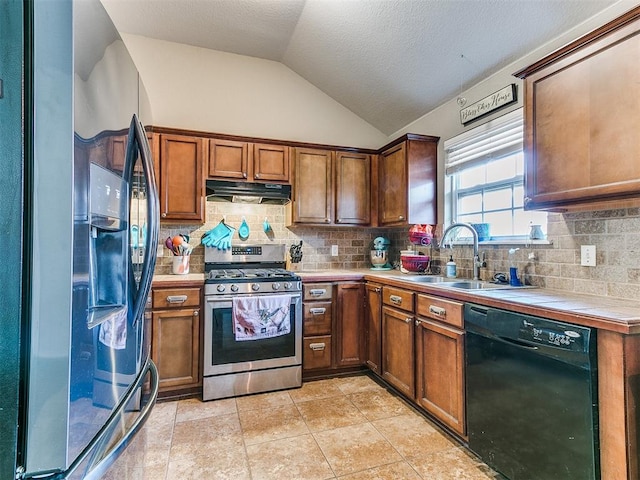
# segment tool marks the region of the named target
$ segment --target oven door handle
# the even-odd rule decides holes
[[[211,295],[209,296],[205,295],[205,301],[208,305],[214,309],[223,308],[232,308],[233,303],[232,300],[235,297],[229,296],[225,296]],[[293,305],[300,301],[302,297],[301,293],[286,293],[291,296],[291,305]],[[260,296],[266,296],[265,294]]]

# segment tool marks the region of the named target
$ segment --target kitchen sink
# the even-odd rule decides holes
[[[454,288],[468,290],[500,289],[507,288],[513,288],[509,285],[506,285],[474,280],[465,280],[463,281],[455,281],[447,282],[439,286],[450,288]]]
[[[478,290],[501,289],[535,288],[536,287],[521,285],[523,286],[514,286],[507,284],[499,284],[486,281],[466,279],[456,279],[432,275],[412,275],[403,277],[406,280],[418,283],[425,283],[434,284],[435,287],[458,289],[465,290]]]
[[[419,275],[409,276],[403,277],[404,279],[417,282],[424,283],[437,283],[446,282],[451,280],[444,277],[439,276]]]

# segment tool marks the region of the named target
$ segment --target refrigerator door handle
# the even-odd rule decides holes
[[[48,475],[43,472],[28,473],[21,476],[21,480],[66,480],[76,473],[77,469],[87,461],[91,469],[82,476],[83,480],[99,480],[118,457],[122,450],[128,446],[149,417],[157,399],[159,384],[159,378],[157,368],[148,356],[145,365],[135,382],[129,388],[120,405],[110,416],[94,438],[77,457],[66,471],[53,473]],[[100,446],[105,446],[111,438],[113,431],[121,426],[122,415],[130,402],[143,386],[147,374],[149,372],[151,388],[148,400],[132,424],[115,445],[114,445],[98,459],[89,459],[98,452],[102,453]]]
[[[135,164],[138,150],[142,161],[147,191],[148,232],[145,241],[145,249],[146,253],[142,271],[142,275],[134,305],[134,324],[143,318],[147,298],[150,292],[153,274],[155,267],[158,242],[160,217],[159,216],[159,203],[152,156],[147,138],[146,131],[134,113],[131,121],[125,169],[126,180],[130,183],[133,177]]]

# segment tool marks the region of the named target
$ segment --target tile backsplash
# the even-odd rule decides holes
[[[479,250],[485,253],[487,267],[481,269],[481,279],[491,279],[496,272],[509,272],[509,248],[520,248],[514,256],[520,277],[528,284],[560,290],[623,298],[640,298],[640,208],[560,214],[549,213],[546,237],[550,244],[495,245],[482,243]],[[352,269],[370,268],[369,253],[374,237],[385,236],[391,240],[390,261],[399,261],[399,251],[408,245],[408,229],[388,229],[353,227],[285,227],[285,207],[277,205],[258,205],[217,202],[206,202],[206,221],[205,225],[183,225],[161,224],[156,273],[167,274],[171,272],[171,253],[164,246],[164,239],[179,233],[190,235],[192,244],[196,245],[190,263],[191,273],[204,272],[204,248],[200,242],[203,234],[224,219],[230,225],[237,228],[245,218],[250,228],[250,236],[245,242],[241,242],[236,233],[233,243],[282,243],[288,247],[303,240],[303,260],[294,267],[298,270]],[[458,267],[458,276],[471,278],[471,246],[457,246],[441,250],[432,245],[419,248],[431,257],[433,270],[436,274],[452,253]],[[580,265],[580,245],[596,245],[596,267],[584,267]],[[262,226],[266,218],[272,229],[265,234]],[[331,245],[338,245],[338,257],[331,256]]]

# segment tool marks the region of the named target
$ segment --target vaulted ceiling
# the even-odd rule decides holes
[[[321,90],[387,135],[392,134],[476,83],[612,5],[617,0],[101,0],[121,32],[281,62]]]

